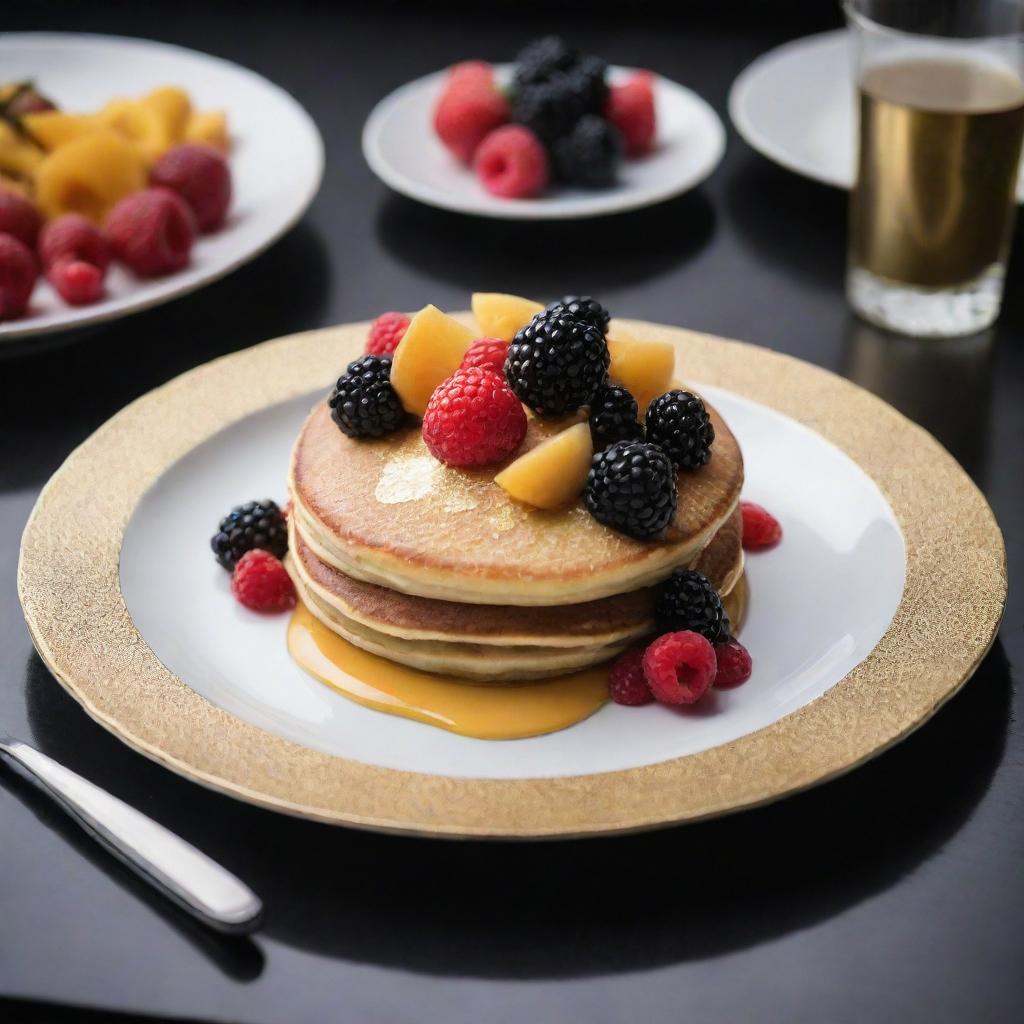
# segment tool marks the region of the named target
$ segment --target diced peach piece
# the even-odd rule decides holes
[[[477,335],[473,330],[428,304],[413,317],[394,356],[390,379],[406,411],[419,416],[423,415],[430,397],[437,386],[453,374],[459,367],[467,349]]]
[[[22,122],[32,137],[46,149],[51,151],[73,140],[95,131],[102,125],[96,116],[89,114],[77,114],[56,110],[49,110],[23,115]]]
[[[0,172],[15,178],[24,179],[31,178],[44,156],[37,147],[17,134],[13,128],[0,119]]]
[[[138,146],[148,162],[152,163],[175,143],[162,115],[141,101],[126,99],[115,99],[107,103],[97,116],[103,124]]]
[[[495,477],[495,481],[513,498],[541,509],[555,509],[571,503],[583,492],[593,456],[592,440],[588,423],[579,423],[548,438],[509,465]]]
[[[649,403],[670,388],[675,368],[675,348],[670,342],[633,340],[621,337],[608,337],[608,348],[611,359],[609,377],[611,381],[624,387],[637,399],[641,419]]]
[[[122,197],[146,188],[147,178],[144,160],[137,147],[112,130],[104,129],[67,143],[47,156],[39,167],[35,178],[37,203],[45,218],[53,218],[65,213],[79,213],[100,224],[110,208]]]
[[[187,93],[181,88],[174,86],[163,86],[152,91],[141,99],[141,104],[153,110],[163,121],[167,134],[172,144],[180,141],[184,138],[186,127],[192,112],[191,102]]]
[[[498,338],[510,342],[518,330],[530,322],[533,316],[545,308],[542,304],[518,296],[501,293],[473,293],[471,301],[472,311],[481,329],[482,336]]]
[[[225,112],[220,110],[195,112],[191,115],[186,123],[183,140],[188,142],[208,144],[226,153],[230,148],[227,119]]]

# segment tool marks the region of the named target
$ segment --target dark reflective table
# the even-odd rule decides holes
[[[912,738],[849,776],[775,806],[697,826],[623,839],[531,845],[432,842],[361,834],[273,815],[195,787],[127,749],[88,718],[51,677],[34,653],[18,608],[14,583],[19,533],[41,486],[73,447],[125,403],[191,366],[271,336],[426,303],[461,309],[473,288],[545,296],[567,291],[593,292],[618,314],[684,325],[767,345],[841,372],[896,405],[944,442],[988,495],[1006,535],[1012,577],[1024,567],[1024,298],[1019,287],[1024,258],[1018,235],[1003,318],[984,336],[938,343],[891,337],[852,318],[843,301],[845,196],[768,165],[730,131],[727,158],[699,190],[654,210],[579,224],[529,225],[475,220],[428,209],[393,195],[371,177],[358,152],[359,127],[376,98],[403,81],[469,55],[503,60],[524,40],[553,25],[618,63],[647,65],[698,89],[723,115],[729,82],[752,57],[781,41],[839,23],[831,5],[734,5],[652,6],[623,32],[624,8],[545,14],[540,6],[400,5],[347,13],[334,6],[186,3],[91,7],[43,2],[4,12],[8,29],[83,29],[160,38],[207,50],[257,69],[295,94],[317,119],[327,143],[328,169],[322,192],[302,224],[256,262],[197,295],[76,338],[29,344],[0,363],[0,722],[199,845],[255,886],[267,903],[266,927],[250,941],[213,936],[162,903],[10,773],[0,773],[0,995],[19,1000],[0,1009],[16,1020],[76,1019],[45,1004],[140,1014],[243,1022],[400,1021],[1014,1021],[1022,1018],[1024,929],[1024,736],[1013,666],[1024,660],[1024,602],[1013,589],[1000,638],[968,687]]]

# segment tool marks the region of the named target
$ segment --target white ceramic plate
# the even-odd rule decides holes
[[[756,660],[752,679],[733,691],[718,691],[685,718],[659,705],[631,709],[610,704],[584,722],[548,736],[501,742],[472,739],[357,705],[307,675],[290,660],[285,643],[287,616],[268,618],[243,610],[230,595],[228,575],[214,563],[207,541],[218,519],[231,506],[250,497],[281,496],[289,454],[306,413],[319,396],[311,395],[267,408],[222,431],[174,465],[143,498],[129,523],[121,553],[120,582],[126,605],[144,640],[169,669],[211,702],[272,733],[314,749],[377,766],[435,775],[504,779],[580,775],[639,767],[702,751],[764,728],[821,695],[868,655],[888,626],[903,594],[905,559],[903,535],[889,506],[871,479],[848,457],[817,434],[767,407],[716,388],[703,388],[735,433],[744,453],[747,478],[743,493],[773,510],[783,522],[786,540],[775,550],[747,557],[751,602],[742,637]]]
[[[219,232],[199,237],[188,268],[165,277],[142,282],[119,266],[112,267],[107,284],[108,297],[100,303],[78,308],[65,305],[43,278],[36,286],[29,312],[19,319],[0,323],[0,342],[28,335],[50,333],[120,317],[173,299],[210,283],[258,255],[297,221],[318,191],[323,169],[323,143],[313,120],[290,95],[254,72],[215,57],[163,43],[115,37],[81,34],[13,33],[0,36],[0,80],[33,79],[44,93],[69,110],[94,110],[113,97],[139,95],[165,83],[183,86],[199,109],[223,108],[227,113],[233,145],[230,161],[235,192],[227,223]]]
[[[729,93],[729,114],[738,132],[750,146],[774,162],[798,174],[840,188],[851,189],[855,175],[856,109],[849,35],[845,28],[790,41],[760,56],[738,75]],[[1018,189],[1018,199],[1024,202],[1024,178]]]
[[[426,204],[470,214],[507,219],[572,219],[603,215],[649,206],[686,192],[704,180],[718,164],[724,152],[725,134],[723,125],[711,107],[691,90],[658,75],[655,90],[658,120],[658,144],[654,152],[645,158],[625,161],[618,186],[603,190],[554,189],[539,199],[508,200],[489,195],[473,173],[447,152],[432,130],[432,111],[446,74],[444,70],[406,84],[385,97],[372,111],[363,129],[363,154],[374,173],[393,189]],[[631,69],[611,68],[612,82],[629,76]],[[509,79],[511,64],[497,68],[499,79]]]

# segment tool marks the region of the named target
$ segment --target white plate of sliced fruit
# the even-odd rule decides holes
[[[12,33],[0,37],[0,345],[15,338],[53,333],[127,315],[199,289],[255,257],[297,221],[317,193],[323,170],[323,142],[313,120],[292,96],[254,72],[215,57],[163,43],[88,34]]]

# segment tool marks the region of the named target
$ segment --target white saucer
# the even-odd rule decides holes
[[[709,176],[724,154],[725,130],[714,110],[699,95],[668,79],[657,76],[655,90],[658,119],[657,150],[643,159],[625,161],[618,186],[603,190],[554,189],[539,199],[505,200],[488,194],[475,175],[446,151],[432,129],[432,113],[446,70],[420,78],[397,89],[378,103],[364,126],[362,142],[364,156],[373,172],[394,190],[426,204],[470,214],[507,219],[575,219],[609,214],[653,205],[688,191]],[[628,77],[632,69],[611,68],[612,81]],[[499,78],[510,76],[511,64],[497,67]]]
[[[849,35],[845,28],[790,41],[760,56],[738,75],[729,94],[729,114],[738,132],[750,146],[774,162],[798,174],[840,188],[851,189],[855,174],[855,101]],[[1018,198],[1024,202],[1024,182],[1018,190]]]
[[[225,109],[233,144],[230,160],[234,193],[227,223],[219,232],[199,237],[188,268],[165,277],[142,281],[115,264],[107,278],[107,298],[91,306],[73,307],[64,303],[42,277],[37,284],[27,313],[20,318],[0,323],[0,345],[11,339],[60,331],[118,318],[167,301],[207,285],[257,256],[297,221],[318,191],[323,169],[323,143],[313,120],[292,96],[254,72],[218,58],[168,44],[135,39],[72,33],[11,33],[0,36],[0,80],[33,79],[43,92],[70,110],[94,110],[113,97],[140,95],[159,85],[173,84],[185,87],[198,109]]]

